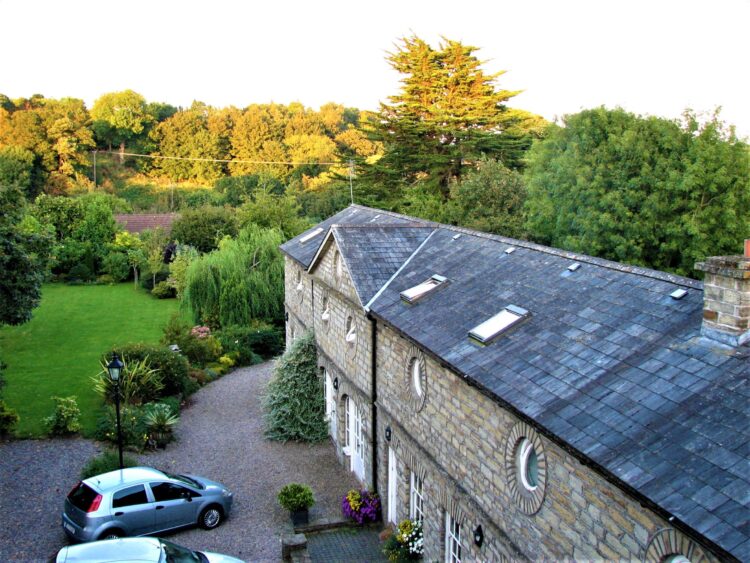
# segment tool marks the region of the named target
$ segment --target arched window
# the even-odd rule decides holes
[[[353,346],[356,342],[357,336],[356,328],[356,324],[353,319],[353,317],[349,316],[346,322],[346,334],[345,339],[348,344]]]

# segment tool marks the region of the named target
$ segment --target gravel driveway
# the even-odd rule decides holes
[[[231,517],[215,531],[192,529],[170,534],[171,540],[195,549],[223,552],[248,561],[278,561],[280,557],[280,536],[290,517],[276,502],[276,494],[283,485],[292,481],[307,483],[314,489],[316,504],[311,510],[311,517],[340,515],[340,497],[350,488],[357,486],[356,480],[337,463],[332,445],[328,443],[314,446],[293,443],[281,444],[263,439],[261,396],[271,375],[273,363],[239,369],[210,384],[191,397],[191,404],[183,410],[177,432],[177,440],[165,450],[139,456],[143,464],[169,470],[198,473],[224,483],[236,494]],[[11,441],[0,445],[0,512],[3,516],[0,528],[0,561],[34,561],[47,559],[66,542],[58,520],[63,497],[73,485],[82,465],[98,449],[95,443],[82,440]]]

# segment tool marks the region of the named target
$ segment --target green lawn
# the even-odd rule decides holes
[[[101,354],[114,346],[134,342],[158,343],[167,320],[178,308],[177,300],[157,300],[141,289],[134,289],[132,282],[111,286],[72,286],[53,284],[44,286],[41,304],[34,312],[32,321],[17,327],[0,327],[0,357],[9,366],[5,372],[6,386],[3,392],[4,400],[21,415],[16,434],[23,437],[38,437],[44,434],[43,418],[51,414],[53,409],[52,396],[77,396],[83,432],[88,435],[93,431],[101,401],[92,388],[91,377],[100,371],[99,361]]]

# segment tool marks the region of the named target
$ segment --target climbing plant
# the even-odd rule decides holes
[[[317,351],[313,331],[308,331],[298,338],[277,362],[273,377],[269,383],[264,401],[265,413],[265,434],[268,439],[279,441],[290,441],[317,442],[323,441],[327,436],[327,425],[324,418],[325,412],[323,386],[317,375]]]

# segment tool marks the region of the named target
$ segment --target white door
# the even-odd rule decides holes
[[[347,397],[347,432],[349,439],[348,443],[350,459],[350,470],[353,471],[359,480],[364,480],[364,441],[361,411],[355,402],[351,397]]]
[[[397,509],[398,487],[398,477],[397,458],[395,452],[392,448],[389,448],[388,465],[388,521],[397,524]]]

